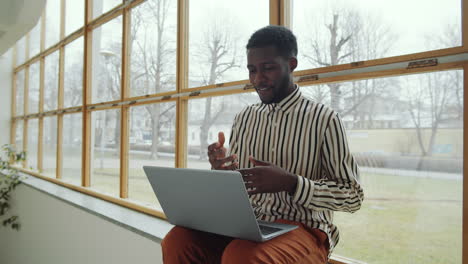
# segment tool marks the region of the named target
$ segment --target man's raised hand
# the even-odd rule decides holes
[[[225,137],[223,132],[218,132],[218,141],[208,146],[208,154],[209,160],[213,169],[218,170],[233,170],[238,168],[238,163],[233,161],[238,157],[234,154],[226,157],[226,148],[224,147]],[[231,164],[225,164],[229,162]]]

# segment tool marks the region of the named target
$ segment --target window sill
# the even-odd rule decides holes
[[[160,244],[160,242],[173,226],[173,225],[164,220],[109,202],[103,200],[86,194],[81,193],[59,185],[23,173],[23,184],[49,195],[57,199],[65,202],[73,206],[86,211],[91,214],[95,215],[112,223],[120,226],[136,233]]]
[[[165,236],[173,226],[165,220],[146,214],[97,198],[42,179],[23,173],[23,184],[67,203],[75,207],[86,211],[101,218],[145,237],[155,242],[160,243]],[[332,255],[329,261],[330,264],[360,264],[364,262],[346,258],[340,256]]]

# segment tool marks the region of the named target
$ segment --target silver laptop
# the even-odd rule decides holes
[[[265,241],[297,228],[297,226],[278,223],[273,223],[257,220],[252,209],[244,183],[240,173],[236,171],[227,171],[173,168],[145,166],[143,168],[169,222],[176,225],[227,236],[259,242]]]

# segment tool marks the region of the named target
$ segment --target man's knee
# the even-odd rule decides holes
[[[274,263],[265,248],[261,246],[263,244],[249,241],[245,240],[234,240],[226,247],[223,253],[222,258],[222,264],[226,264],[243,263],[247,264],[268,263]]]
[[[175,226],[176,227],[172,228],[162,241],[161,244],[163,251],[165,250],[177,248],[179,249],[185,245],[186,244],[190,244],[190,240],[191,242],[193,238],[193,231],[189,229],[183,227]]]

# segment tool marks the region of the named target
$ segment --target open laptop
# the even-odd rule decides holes
[[[241,174],[236,171],[207,170],[193,169],[172,168],[145,166],[143,168],[169,222],[176,225],[227,236],[259,242],[265,241],[297,228],[297,226],[278,223],[273,223],[262,221],[257,221],[250,203],[248,196]]]

